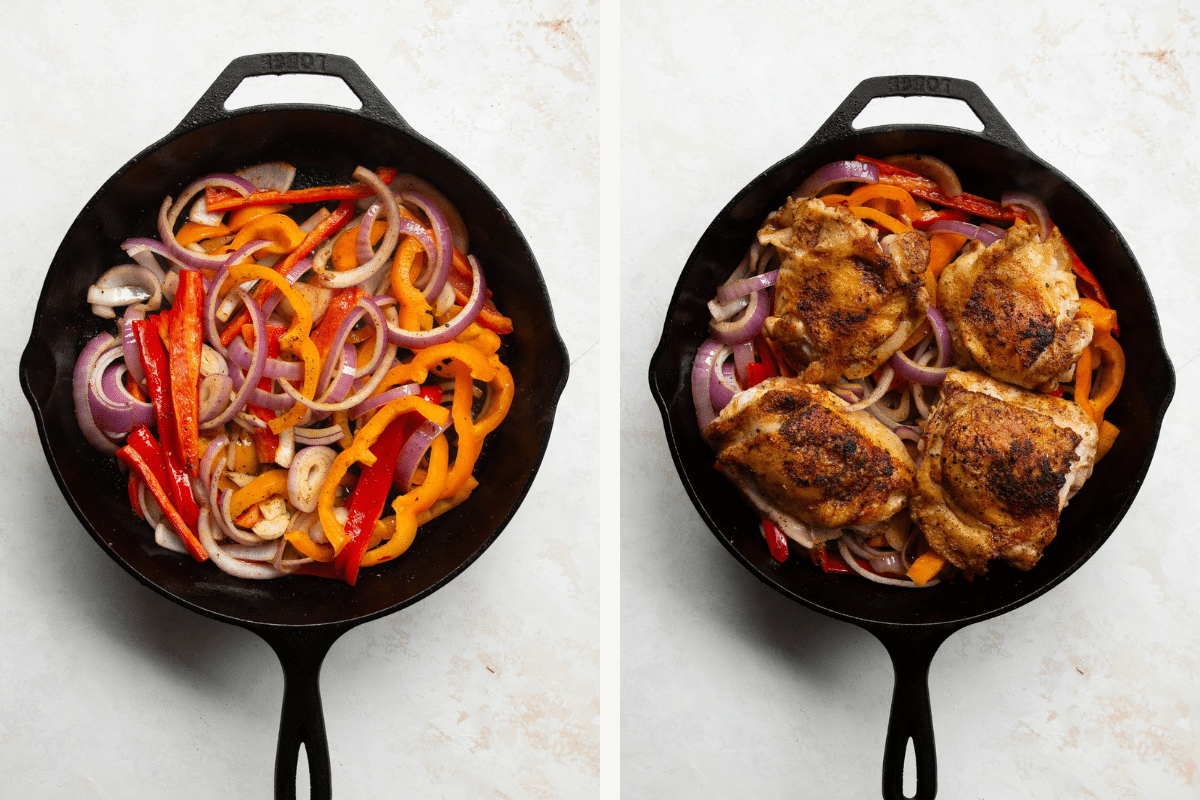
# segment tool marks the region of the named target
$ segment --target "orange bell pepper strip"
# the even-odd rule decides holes
[[[128,444],[117,451],[117,458],[138,474],[162,509],[172,527],[178,535],[191,556],[199,563],[208,560],[208,555],[191,528],[175,507],[165,488],[140,453]]]
[[[334,244],[330,259],[334,271],[347,271],[359,266],[356,250],[357,246],[357,240],[360,224],[345,228],[340,234]],[[370,243],[373,247],[381,239],[387,228],[387,223],[376,219],[371,228],[369,234]]]
[[[270,254],[280,254],[292,252],[307,236],[291,218],[283,214],[275,213],[260,216],[246,223],[238,232],[231,243],[232,250],[236,250],[255,240],[269,240],[271,244],[256,252]]]
[[[232,230],[225,225],[209,226],[189,221],[182,226],[176,235],[176,239],[180,245],[185,246],[207,239],[221,237],[229,234]]]
[[[1097,420],[1097,414],[1090,398],[1092,388],[1093,366],[1092,348],[1089,346],[1083,353],[1076,365],[1074,388],[1074,400],[1093,420]]]
[[[1119,429],[1108,420],[1104,420],[1100,426],[1096,460],[1103,458],[1109,451],[1112,447],[1119,433]]]
[[[287,494],[288,469],[274,469],[266,472],[254,478],[251,482],[235,491],[231,497],[230,504],[230,516],[238,517],[252,507],[272,497],[282,496]]]
[[[419,241],[413,237],[407,235],[396,250],[391,271],[390,291],[399,302],[398,315],[398,323],[401,330],[420,331],[432,329],[434,320],[432,309],[422,292],[412,284],[413,273],[417,270],[424,251]]]
[[[939,277],[942,270],[952,262],[965,243],[967,237],[958,234],[946,232],[939,232],[930,237],[930,257],[927,272],[932,275],[935,279]]]
[[[335,557],[332,546],[326,543],[318,543],[313,541],[305,531],[288,531],[284,538],[304,556],[318,562],[333,562]]]
[[[1108,408],[1117,396],[1122,385],[1125,371],[1125,360],[1122,348],[1110,335],[1093,342],[1092,346],[1099,354],[1103,368],[1099,379],[1093,388],[1091,400],[1098,425],[1101,421]]]
[[[297,264],[307,256],[323,241],[334,234],[350,220],[354,211],[354,201],[344,199],[335,210],[306,235],[299,245],[277,264],[274,268],[279,275],[285,275]],[[227,346],[239,333],[243,324],[251,320],[247,309],[242,309],[221,333],[220,340],[222,345]],[[253,299],[261,305],[270,295],[275,285],[264,281],[254,290]]]
[[[356,432],[351,445],[337,455],[331,465],[318,498],[317,512],[327,538],[337,554],[350,541],[345,528],[333,514],[333,507],[339,485],[351,465],[361,463],[368,467],[375,463],[377,458],[370,448],[391,422],[402,414],[414,412],[442,426],[449,420],[450,411],[441,406],[433,403],[418,395],[411,395],[395,399],[379,409],[371,419]]]
[[[317,202],[355,200],[374,196],[375,192],[369,185],[357,181],[352,184],[322,186],[284,192],[272,191],[257,191],[244,196],[232,190],[213,188],[206,189],[206,206],[208,211],[217,212],[251,206],[281,203],[297,204]],[[398,170],[388,167],[381,167],[375,172],[385,184],[394,180]]]
[[[896,204],[902,221],[906,217],[909,225],[921,215],[913,196],[900,187],[886,184],[867,184],[855,189],[848,197],[847,202],[850,207],[863,206],[873,200],[884,200]]]
[[[169,313],[170,339],[170,354],[169,369],[175,424],[180,457],[187,472],[192,477],[197,477],[201,453],[199,451],[199,402],[200,362],[204,336],[203,325],[204,292],[202,274],[195,270],[183,268],[179,272],[179,283],[173,307]]]
[[[877,223],[892,233],[903,233],[908,232],[912,229],[901,221],[883,212],[869,206],[853,206],[849,208],[851,213],[860,218]]]
[[[448,472],[448,444],[445,437],[437,437],[431,445],[429,456],[429,467],[425,480],[420,486],[397,498],[392,502],[396,517],[396,531],[388,541],[365,554],[362,560],[362,566],[373,566],[393,559],[403,554],[413,544],[421,514],[432,507],[442,496]]]
[[[916,559],[905,575],[918,586],[923,586],[939,572],[947,561],[944,557],[932,550],[928,551]]]
[[[253,220],[266,215],[280,213],[292,207],[286,204],[270,204],[272,205],[249,206],[235,210],[230,214],[225,223],[230,231],[238,231]]]
[[[1072,270],[1082,283],[1079,287],[1081,294],[1096,301],[1105,308],[1110,308],[1111,306],[1098,280],[1092,272],[1085,266],[1069,243],[1064,238],[1064,242],[1070,255]],[[1119,336],[1119,330],[1114,325],[1115,334]]]

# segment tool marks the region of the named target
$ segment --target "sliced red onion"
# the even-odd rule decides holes
[[[336,443],[344,436],[344,432],[340,426],[335,425],[322,429],[306,428],[298,426],[294,428],[296,443],[307,447],[316,446],[328,446]]]
[[[723,346],[717,356],[710,380],[710,397],[714,410],[718,412],[728,404],[739,390],[734,373],[734,365],[727,360],[733,353],[728,347]]]
[[[1021,191],[1010,190],[1002,193],[1000,197],[1000,203],[1002,207],[1015,206],[1025,209],[1030,213],[1039,228],[1041,242],[1045,242],[1050,235],[1052,224],[1047,208],[1041,199],[1032,193]]]
[[[203,428],[213,428],[226,424],[246,405],[251,392],[257,385],[262,376],[267,356],[267,344],[265,332],[265,320],[259,307],[248,293],[238,285],[233,290],[238,293],[249,312],[255,335],[254,359],[246,377],[236,396],[227,408],[213,420],[203,424]]]
[[[343,288],[363,282],[387,266],[387,261],[399,240],[400,216],[396,198],[375,173],[359,165],[353,173],[354,178],[368,185],[375,191],[383,205],[388,225],[378,248],[370,260],[354,269],[343,272],[330,272],[324,269],[321,260],[314,256],[313,268],[317,270],[321,285],[327,288]]]
[[[355,252],[357,263],[361,264],[370,260],[374,254],[370,240],[371,229],[382,207],[381,202],[375,201],[366,211],[358,223],[355,242]]]
[[[961,183],[956,173],[950,165],[940,159],[924,154],[906,154],[885,158],[887,162],[916,173],[936,182],[944,195],[951,196],[958,196],[962,194]]]
[[[457,316],[445,324],[428,331],[417,332],[404,330],[388,325],[388,338],[391,343],[413,350],[421,349],[452,340],[462,333],[477,317],[486,299],[486,284],[482,270],[474,256],[467,256],[471,266],[474,284],[471,296]]]
[[[937,343],[938,355],[936,367],[940,368],[949,367],[952,355],[952,348],[951,337],[948,325],[942,315],[935,306],[930,305],[926,312]]]
[[[765,290],[759,290],[751,294],[749,305],[738,317],[728,321],[709,320],[709,330],[713,338],[724,344],[732,346],[752,339],[762,328],[764,322],[769,314],[769,303]]]
[[[291,383],[283,379],[279,381],[282,388],[296,401],[317,412],[329,412],[350,409],[371,395],[381,382],[392,365],[397,349],[397,345],[389,344],[386,348],[384,357],[380,366],[368,381],[350,396],[340,401],[323,401],[312,400],[303,396]]]
[[[819,169],[806,179],[797,189],[792,197],[814,197],[822,191],[832,185],[845,182],[876,184],[879,180],[878,166],[870,163],[853,160],[831,163]]]
[[[398,174],[389,185],[394,192],[400,195],[415,193],[424,195],[434,202],[445,219],[451,233],[454,245],[463,253],[469,253],[469,236],[463,219],[455,207],[444,194],[426,180],[410,174]]]
[[[179,244],[174,232],[176,222],[183,209],[193,197],[210,187],[230,188],[244,196],[253,192],[254,186],[247,181],[234,175],[222,174],[213,174],[196,181],[183,190],[173,204],[170,197],[166,197],[159,213],[157,225],[160,239],[174,259],[186,266],[211,269],[219,267],[226,259],[226,255],[211,255],[194,251]]]
[[[873,582],[904,588],[920,588],[910,580],[893,579],[880,576],[860,566],[841,537],[837,541],[839,551],[848,565],[861,576]],[[938,581],[932,580],[927,582],[925,586],[932,586]]]
[[[716,417],[711,397],[711,377],[716,365],[716,358],[722,344],[714,339],[708,339],[700,345],[693,362],[691,374],[691,386],[694,404],[700,429],[702,433]]]
[[[226,404],[230,402],[233,389],[233,381],[229,375],[217,374],[211,374],[202,379],[199,386],[199,422],[205,423],[214,418],[226,408]]]
[[[125,361],[129,373],[138,384],[145,384],[145,376],[141,358],[140,347],[132,323],[145,318],[145,310],[136,306],[130,306],[126,311],[122,319],[121,330],[121,338]]]
[[[370,397],[347,411],[350,419],[356,419],[369,412],[377,409],[396,399],[417,394],[421,388],[417,383],[409,383],[393,387],[373,397]]]
[[[154,525],[154,539],[155,543],[167,550],[182,554],[190,554],[188,550],[176,532],[162,522],[159,522]]]
[[[451,268],[454,243],[446,219],[437,205],[430,198],[419,192],[407,191],[400,195],[400,201],[417,206],[429,220],[437,250],[436,255],[431,262],[427,258],[427,268],[418,280],[418,287],[421,288],[426,300],[431,301],[439,295]]]
[[[945,379],[948,368],[931,367],[917,364],[902,351],[897,351],[889,362],[896,373],[913,382],[931,386],[938,385]]]
[[[209,442],[201,459],[198,475],[201,486],[207,487],[212,481],[214,469],[220,459],[224,459],[224,453],[229,441],[226,434],[221,433]]]
[[[877,385],[870,394],[861,400],[846,407],[845,412],[853,412],[867,408],[876,402],[886,394],[890,387],[894,373],[890,364],[884,367]]]
[[[131,258],[154,274],[160,286],[165,279],[165,273],[157,260],[156,255],[173,261],[166,246],[154,239],[140,237],[136,237],[124,241],[121,246]]]
[[[426,418],[405,443],[397,457],[397,464],[393,484],[403,491],[407,491],[411,486],[412,477],[420,461],[428,450],[434,440],[446,430],[453,423],[449,421],[444,425],[440,425]]]
[[[200,511],[200,519],[197,532],[202,545],[212,561],[222,571],[239,578],[255,580],[271,579],[281,577],[288,573],[269,564],[239,559],[224,550],[214,539],[212,528],[212,514],[205,508]]]
[[[907,568],[904,564],[900,553],[896,552],[887,555],[869,559],[869,563],[871,570],[877,573],[894,574],[902,575],[907,572]]]
[[[917,442],[921,441],[921,433],[916,427],[905,425],[895,427],[894,432],[899,439]]]
[[[321,488],[337,453],[331,448],[323,446],[301,448],[296,454],[289,468],[288,481],[288,499],[294,506],[302,511],[311,512],[316,509]]]
[[[277,161],[258,164],[238,170],[234,175],[249,182],[255,190],[285,192],[291,188],[296,174],[296,167],[286,162]]]
[[[972,223],[955,220],[939,220],[929,224],[928,233],[946,232],[964,236],[968,238],[976,239],[986,246],[990,245],[1002,238],[1004,234],[997,235],[996,229],[989,230]]]
[[[116,454],[118,448],[109,437],[104,434],[97,425],[92,413],[89,397],[89,378],[97,360],[103,352],[113,346],[116,340],[111,334],[101,333],[87,343],[76,362],[73,373],[73,396],[77,421],[87,441],[96,449],[108,455]]]
[[[744,385],[748,382],[748,366],[754,359],[754,354],[752,342],[747,341],[734,346],[733,351],[735,366],[735,373],[739,381]]]
[[[231,510],[231,502],[234,491],[230,489],[221,491],[215,482],[211,488],[210,501],[214,522],[225,536],[241,544],[252,545],[260,544],[262,540],[252,532],[244,530],[238,527],[232,517]]]
[[[146,310],[157,310],[161,305],[162,297],[160,280],[153,271],[138,264],[126,264],[110,268],[88,289],[87,302],[97,305],[112,307],[139,305]]]
[[[263,367],[263,376],[271,379],[284,378],[293,381],[299,381],[303,376],[303,363],[268,357]],[[254,353],[244,339],[240,336],[231,342],[228,348],[227,355],[229,362],[245,370],[250,367],[254,359]]]
[[[126,434],[139,425],[152,425],[155,419],[154,408],[151,403],[138,399],[128,392],[121,380],[126,370],[123,364],[110,366],[112,361],[123,356],[119,347],[111,347],[102,353],[96,360],[88,387],[90,408],[98,426],[105,432]]]
[[[779,274],[777,269],[766,273],[727,283],[718,288],[717,299],[721,304],[727,304],[738,298],[749,294],[755,291],[768,288],[775,285]]]

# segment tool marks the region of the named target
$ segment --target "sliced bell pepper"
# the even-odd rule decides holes
[[[923,586],[937,574],[946,563],[946,559],[935,551],[931,549],[918,557],[907,571],[906,575],[918,586]]]
[[[944,194],[936,181],[881,160],[859,155],[855,159],[876,165],[879,171],[879,182],[900,187],[917,197],[939,205],[958,209],[973,215],[980,216],[995,220],[1014,220],[1019,216],[1019,212],[1013,208],[1005,208],[995,201],[965,193],[954,196]]]
[[[904,233],[909,232],[911,228],[899,220],[883,212],[868,206],[851,206],[848,211],[861,219],[876,223],[892,233]]]
[[[1069,243],[1063,238],[1071,258],[1072,270],[1083,284],[1080,288],[1081,294],[1094,300],[1106,308],[1112,308],[1097,278],[1083,263]],[[1119,336],[1119,329],[1114,325],[1114,332]]]
[[[755,361],[747,364],[747,388],[751,388],[776,375],[773,368],[764,363]]]
[[[868,202],[883,200],[895,205],[898,210],[899,218],[907,217],[910,225],[920,214],[919,210],[911,194],[900,187],[882,183],[863,185],[853,191],[846,199],[849,206],[865,206]],[[894,218],[898,214],[889,214]]]
[[[141,519],[145,520],[145,514],[141,506],[139,486],[142,484],[136,472],[130,471],[128,478],[128,491],[131,507],[135,514]]]
[[[423,247],[415,237],[406,236],[397,248],[393,260],[391,271],[390,292],[399,301],[398,316],[398,323],[401,330],[420,331],[432,329],[434,321],[432,308],[422,293],[412,282],[421,262],[416,260],[424,255]]]
[[[789,549],[787,538],[779,528],[767,517],[761,517],[761,522],[771,555],[776,561],[783,563],[788,559]]]
[[[270,463],[275,460],[280,442],[279,436],[267,427],[253,429],[251,433],[254,441],[257,457],[260,463]],[[280,339],[287,329],[282,326],[270,322],[266,325],[267,341],[267,358],[278,358],[281,353]],[[268,423],[279,415],[273,410],[252,403],[247,405],[248,412],[264,422]],[[248,324],[243,327],[242,335],[249,347],[254,348],[254,328]],[[259,380],[258,389],[269,392],[272,387],[272,378],[264,377]]]
[[[197,477],[201,454],[199,450],[199,401],[200,363],[204,336],[203,325],[204,291],[202,273],[191,269],[180,269],[179,282],[173,307],[169,313],[170,334],[170,350],[169,373],[175,425],[180,457],[189,476]]]
[[[453,253],[452,268],[449,272],[448,279],[456,295],[456,301],[463,306],[469,298],[473,287],[473,277],[470,265],[465,256],[455,247]],[[501,314],[493,303],[489,289],[477,321],[482,325],[502,335],[512,332],[513,327],[511,319]]]
[[[211,212],[219,212],[249,206],[282,203],[297,204],[318,202],[354,200],[372,197],[377,193],[370,186],[361,182],[350,184],[322,186],[284,192],[272,191],[257,191],[244,196],[232,190],[213,188],[206,189],[206,207]],[[398,170],[388,167],[381,167],[375,172],[385,184],[394,180]]]
[[[234,251],[255,240],[267,240],[272,243],[257,252],[269,254],[281,254],[290,252],[300,245],[306,235],[291,218],[283,214],[275,213],[260,216],[245,224],[238,232],[230,245]]]
[[[178,451],[173,400],[170,389],[171,380],[167,356],[162,342],[159,315],[150,315],[146,319],[132,321],[133,330],[139,345],[147,387],[155,413],[156,425],[166,466],[167,488],[188,525],[193,526],[197,523],[199,509],[191,490],[189,477]]]
[[[146,462],[140,453],[128,444],[117,451],[117,458],[127,465],[132,471],[136,471],[149,489],[191,556],[199,563],[208,560],[208,555],[189,525],[185,522],[180,513],[175,507],[165,487],[160,483],[153,470]]]
[[[810,560],[826,573],[845,574],[854,574],[852,570],[837,553],[831,553],[825,545],[822,543],[809,550]]]
[[[358,303],[366,294],[359,286],[352,286],[334,291],[324,315],[321,320],[312,331],[311,338],[322,359],[327,357],[334,338],[344,320]]]
[[[395,532],[389,540],[364,554],[361,566],[371,566],[391,560],[406,552],[415,539],[419,519],[424,512],[432,507],[445,494],[444,488],[448,473],[448,444],[445,437],[437,437],[432,443],[429,453],[429,466],[423,483],[393,501],[392,507],[395,513]]]
[[[233,493],[230,502],[230,516],[239,517],[250,508],[272,497],[287,495],[288,469],[275,469],[263,473],[250,482]]]
[[[353,215],[355,206],[353,200],[343,200],[338,206],[336,210],[323,220],[303,239],[301,243],[273,268],[280,275],[285,275],[297,264],[308,255],[322,242],[346,224]],[[250,320],[250,313],[242,308],[221,334],[220,339],[222,345],[228,346],[241,330],[242,326]],[[275,289],[275,284],[263,280],[253,293],[254,300],[261,305]]]
[[[936,280],[944,269],[952,262],[965,243],[967,238],[963,235],[942,231],[933,234],[930,238],[930,256],[926,271]]]

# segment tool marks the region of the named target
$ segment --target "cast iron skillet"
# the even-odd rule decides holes
[[[132,159],[101,187],[74,221],[50,266],[20,369],[22,386],[31,404],[51,470],[75,514],[107,554],[147,586],[188,609],[259,633],[279,655],[286,678],[275,778],[276,797],[293,798],[299,747],[306,746],[313,798],[331,796],[331,769],[319,693],[319,669],[334,640],[354,626],[396,611],[436,591],[472,563],[504,529],[529,488],[547,445],[555,409],[568,374],[567,351],[556,329],[546,288],[527,242],[498,199],[458,160],[412,130],[351,58],[317,53],[278,53],[234,59],[173,132]],[[88,447],[75,422],[72,400],[72,365],[86,340],[108,325],[92,316],[85,300],[87,287],[105,269],[125,259],[118,243],[134,235],[154,235],[158,204],[200,176],[280,158],[298,166],[297,186],[348,182],[355,167],[388,165],[423,176],[442,190],[461,212],[498,307],[513,319],[515,329],[501,354],[515,376],[516,395],[508,418],[488,440],[477,466],[478,488],[468,502],[423,528],[408,554],[388,564],[362,572],[356,588],[319,578],[295,577],[269,582],[243,581],[154,546],[142,522],[132,514],[115,461]],[[342,79],[362,102],[361,110],[292,104],[227,111],[223,102],[249,75],[324,73]]]
[[[889,76],[864,80],[802,148],[758,176],[726,205],[704,233],[685,266],[668,309],[662,337],[650,364],[649,384],[662,413],[669,447],[686,491],[715,536],[759,579],[805,606],[869,630],[886,646],[894,665],[895,683],[883,765],[883,796],[903,798],[903,765],[908,741],[913,741],[919,799],[936,795],[936,766],[927,673],[936,648],[956,630],[1017,608],[1052,588],[1081,566],[1109,536],[1131,504],[1147,472],[1175,381],[1147,283],[1126,243],[1103,212],[1066,177],[1031,153],[978,87],[969,81],[933,76]],[[1030,573],[997,566],[984,578],[916,591],[876,585],[860,579],[823,573],[801,558],[779,564],[770,558],[754,514],[712,466],[713,456],[698,432],[688,377],[696,350],[706,337],[707,302],[739,261],[763,221],[812,171],[829,162],[864,154],[878,157],[909,152],[932,154],[955,166],[967,191],[995,198],[1006,188],[1030,190],[1045,200],[1054,221],[1097,276],[1118,311],[1128,372],[1120,395],[1107,416],[1122,430],[1113,448],[1062,516],[1058,537]],[[889,96],[940,96],[964,100],[984,125],[982,133],[944,127],[910,125],[853,129],[852,122],[872,98]]]

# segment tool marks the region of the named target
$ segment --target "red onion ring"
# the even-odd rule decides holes
[[[189,267],[213,269],[220,266],[226,259],[227,255],[213,255],[197,252],[181,245],[175,237],[174,228],[179,215],[192,197],[210,187],[230,188],[244,196],[253,192],[253,185],[237,176],[224,174],[213,174],[200,179],[191,184],[182,191],[179,197],[173,204],[170,197],[165,198],[159,212],[157,224],[160,240],[166,247],[172,258]]]
[[[758,290],[751,294],[749,305],[737,317],[727,321],[709,320],[709,330],[713,338],[724,344],[732,346],[750,340],[761,330],[770,310],[765,290]]]
[[[735,366],[735,373],[739,381],[744,385],[748,382],[748,366],[754,359],[754,354],[752,342],[748,341],[734,346],[733,351]]]
[[[294,428],[296,444],[307,446],[329,446],[339,441],[344,436],[344,432],[340,426],[334,425],[323,429],[303,428],[298,426]]]
[[[88,288],[87,303],[111,307],[136,305],[146,310],[157,310],[162,303],[161,279],[151,270],[139,264],[125,264],[112,267],[104,273]]]
[[[212,481],[214,474],[214,469],[218,460],[224,458],[224,451],[228,444],[227,434],[221,433],[209,442],[201,459],[198,472],[198,476],[201,486],[208,486]]]
[[[890,363],[895,372],[910,381],[924,385],[932,386],[939,385],[945,378],[949,368],[931,367],[917,364],[902,351],[897,351],[893,356]]]
[[[946,232],[955,234],[978,240],[986,247],[1003,238],[1003,232],[997,235],[995,226],[988,226],[990,230],[972,223],[955,220],[939,220],[930,224],[927,230],[929,233]]]
[[[733,352],[727,347],[723,347],[717,356],[710,378],[710,400],[715,411],[719,411],[725,407],[739,390],[736,382],[733,365],[727,361]]]
[[[1053,226],[1047,208],[1041,199],[1032,193],[1022,191],[1010,190],[1002,193],[1000,197],[1000,203],[1002,207],[1015,206],[1025,209],[1031,214],[1039,228],[1041,242],[1047,241]]]
[[[406,442],[397,457],[397,464],[393,484],[403,491],[407,491],[411,486],[412,477],[420,461],[435,439],[445,431],[453,423],[449,421],[444,425],[440,425],[430,420],[426,419],[413,433]]]
[[[412,174],[398,174],[389,185],[392,190],[399,195],[407,193],[421,193],[434,202],[444,217],[450,230],[454,244],[463,254],[470,251],[469,235],[464,221],[454,205],[443,193],[427,181]]]
[[[482,270],[474,256],[468,256],[468,261],[471,266],[474,283],[472,293],[463,308],[455,318],[444,324],[429,331],[416,332],[394,328],[388,323],[388,338],[391,343],[412,350],[422,349],[454,339],[476,319],[486,299],[486,284]]]
[[[301,449],[295,454],[288,472],[288,500],[297,508],[305,512],[311,512],[316,509],[322,485],[337,454],[333,449],[325,446],[309,446]]]
[[[272,579],[288,574],[288,573],[271,565],[239,559],[227,552],[215,541],[212,531],[212,513],[206,508],[201,510],[201,514],[197,532],[202,545],[214,564],[223,571],[235,577],[254,580]]]
[[[154,409],[152,404],[134,397],[121,383],[120,377],[126,371],[123,364],[109,366],[112,361],[124,355],[119,347],[110,347],[98,356],[93,366],[88,386],[88,398],[91,411],[98,427],[109,433],[126,434],[139,425],[152,425],[154,420]]]
[[[389,224],[377,250],[369,261],[353,269],[342,272],[329,272],[324,267],[323,260],[314,256],[313,268],[318,272],[320,284],[327,288],[343,288],[361,283],[374,276],[387,265],[387,261],[399,240],[399,230],[400,214],[395,196],[374,172],[360,166],[354,170],[353,177],[371,187],[376,193],[382,203]]]
[[[776,284],[779,272],[777,269],[772,271],[740,280],[727,283],[719,287],[717,293],[717,301],[723,305],[727,304],[738,298],[749,294],[755,291],[768,288]]]
[[[202,379],[199,386],[199,421],[204,424],[219,414],[226,407],[226,403],[230,402],[233,383],[231,376],[224,374],[211,374]]]
[[[251,391],[255,388],[262,377],[267,355],[267,345],[265,333],[265,320],[259,307],[248,293],[238,285],[233,290],[238,293],[249,312],[255,336],[254,360],[242,385],[230,405],[213,420],[202,424],[203,429],[214,428],[224,425],[246,406]]]
[[[375,410],[400,397],[410,396],[419,392],[420,386],[415,383],[407,383],[387,390],[373,397],[369,397],[362,402],[348,410],[348,414],[351,419],[356,419],[369,412]]]
[[[436,203],[420,192],[407,191],[400,194],[400,200],[418,207],[429,220],[437,250],[432,262],[418,280],[418,285],[427,301],[431,301],[439,295],[448,276],[453,258],[453,239],[446,220]]]
[[[716,357],[722,344],[714,339],[708,339],[700,345],[693,362],[691,374],[691,386],[694,404],[700,429],[702,433],[716,417],[711,398],[711,375],[715,367]]]
[[[76,362],[73,372],[73,397],[77,421],[86,440],[96,449],[108,455],[116,454],[118,448],[109,437],[104,434],[97,425],[92,413],[89,397],[89,377],[99,356],[106,350],[114,345],[115,339],[111,334],[101,333],[87,343]]]
[[[935,366],[939,368],[949,367],[952,355],[952,345],[949,327],[944,318],[937,308],[931,305],[927,310],[927,316],[930,322],[938,348],[938,357]]]
[[[156,255],[161,256],[175,263],[165,245],[156,240],[143,237],[136,237],[124,241],[121,245],[129,257],[133,259],[140,265],[148,269],[155,275],[160,286],[165,279],[165,273],[157,262]]]
[[[875,184],[879,182],[878,166],[870,163],[853,160],[830,163],[819,169],[807,178],[797,189],[792,197],[814,197],[829,186],[839,183],[848,182]]]
[[[258,191],[269,191],[286,192],[292,187],[296,173],[296,167],[286,162],[277,161],[261,163],[235,171],[235,176],[247,181]]]

